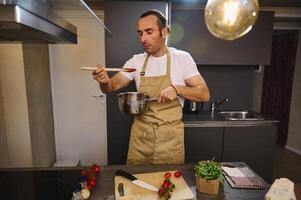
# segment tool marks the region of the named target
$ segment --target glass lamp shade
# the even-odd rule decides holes
[[[233,40],[238,38],[244,35],[250,31],[255,23],[258,16],[259,6],[257,0],[208,0],[205,9],[205,22],[208,29],[215,37],[226,40]]]

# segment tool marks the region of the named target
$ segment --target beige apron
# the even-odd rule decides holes
[[[173,164],[184,163],[184,125],[182,121],[182,108],[177,99],[176,99],[169,103],[160,104],[155,101],[150,101],[147,112],[140,116],[135,117],[131,130],[131,134],[128,152],[127,164],[144,164],[148,163],[157,164]],[[148,61],[150,55],[147,55],[141,73],[141,82],[138,91],[147,93],[151,97],[157,97],[161,91],[171,85],[170,70],[170,65],[171,61],[169,52],[167,49],[167,64],[166,75],[145,77],[145,71]]]

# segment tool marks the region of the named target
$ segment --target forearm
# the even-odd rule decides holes
[[[105,83],[99,82],[99,85],[102,92],[106,94],[116,91],[127,86],[130,82],[130,80],[128,79],[120,73],[118,73],[116,74],[106,82]]]
[[[105,84],[106,83],[100,83],[99,81],[99,85],[101,90],[104,94],[106,94],[110,93],[114,91],[114,89],[112,85],[112,81],[110,80],[109,82]]]
[[[193,101],[201,102],[205,102],[209,101],[210,97],[209,91],[207,86],[205,85],[200,85],[192,87],[188,86],[175,86],[177,91],[178,95],[183,97],[186,99]]]

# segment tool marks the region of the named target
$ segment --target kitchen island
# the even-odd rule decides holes
[[[0,185],[1,199],[18,200],[52,200],[56,199],[61,200],[71,200],[73,186],[78,183],[81,170],[88,168],[84,167],[61,168],[19,168],[15,169],[11,168],[5,169],[0,169]],[[195,166],[194,162],[189,164],[173,165],[125,165],[103,166],[100,174],[97,176],[95,188],[91,192],[90,200],[115,200],[114,187],[114,179],[116,170],[122,169],[134,174],[142,173],[180,170],[184,179],[197,199],[235,200],[239,200],[243,199],[248,200],[262,200],[269,187],[269,186],[266,182],[262,180],[266,188],[264,190],[244,189],[232,189],[230,185],[224,180],[224,185],[220,184],[219,193],[216,195],[208,195],[196,192],[195,180],[193,167]]]
[[[240,199],[249,200],[260,200],[264,199],[264,195],[269,190],[269,186],[266,182],[262,180],[265,186],[265,189],[234,189],[229,185],[227,181],[224,181],[224,184],[220,184],[219,193],[215,195],[210,195],[202,193],[196,192],[195,179],[194,172],[193,168],[195,164],[186,164],[182,165],[123,165],[119,165],[107,167],[103,168],[103,169],[97,181],[97,185],[93,191],[90,200],[115,200],[114,191],[114,172],[119,169],[122,169],[134,174],[165,171],[179,170],[182,172],[183,176],[191,190],[194,194],[197,199],[232,200],[242,200]]]
[[[88,169],[89,167],[61,167],[57,168],[16,168],[0,169],[0,185],[1,199],[18,200],[47,200],[62,199],[71,200],[73,186],[78,183],[81,170]],[[196,192],[195,180],[193,167],[195,166],[195,162],[190,164],[172,165],[125,165],[103,166],[101,172],[97,177],[96,181],[97,181],[95,188],[92,190],[90,200],[115,200],[114,187],[114,179],[116,170],[122,169],[134,174],[142,173],[180,170],[189,187],[197,199],[236,200],[244,199],[247,200],[262,200],[269,187],[269,185],[263,180],[265,188],[264,190],[255,189],[232,189],[228,182],[224,180],[224,184],[220,184],[219,193],[216,195],[209,195]]]
[[[81,170],[89,168],[87,167],[74,167],[70,168],[62,167],[57,168],[14,168],[0,169],[0,185],[1,199],[18,200],[52,200],[56,199],[61,200],[71,200],[72,194],[72,188],[79,178]],[[133,166],[128,165],[102,166],[101,172],[98,176],[96,186],[92,192],[90,199],[93,200],[115,200],[114,189],[114,181],[115,171],[119,169],[125,170],[134,174],[141,173],[165,171],[177,170],[181,170],[183,177],[192,191],[195,195],[196,199],[229,200],[258,200],[263,200],[265,194],[271,186],[262,180],[266,188],[264,190],[242,189],[232,189],[226,180],[220,186],[218,195],[208,195],[196,192],[195,180],[193,168],[195,164],[190,162],[190,164],[176,165],[137,165]],[[295,194],[299,200],[301,196],[301,184],[298,182],[295,186]]]

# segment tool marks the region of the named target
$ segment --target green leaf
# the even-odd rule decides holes
[[[213,161],[213,159],[211,160],[206,160],[200,161],[199,160],[198,165],[194,166],[195,174],[195,176],[201,177],[207,180],[211,180],[218,179],[222,180],[222,169],[220,164],[216,162]]]

